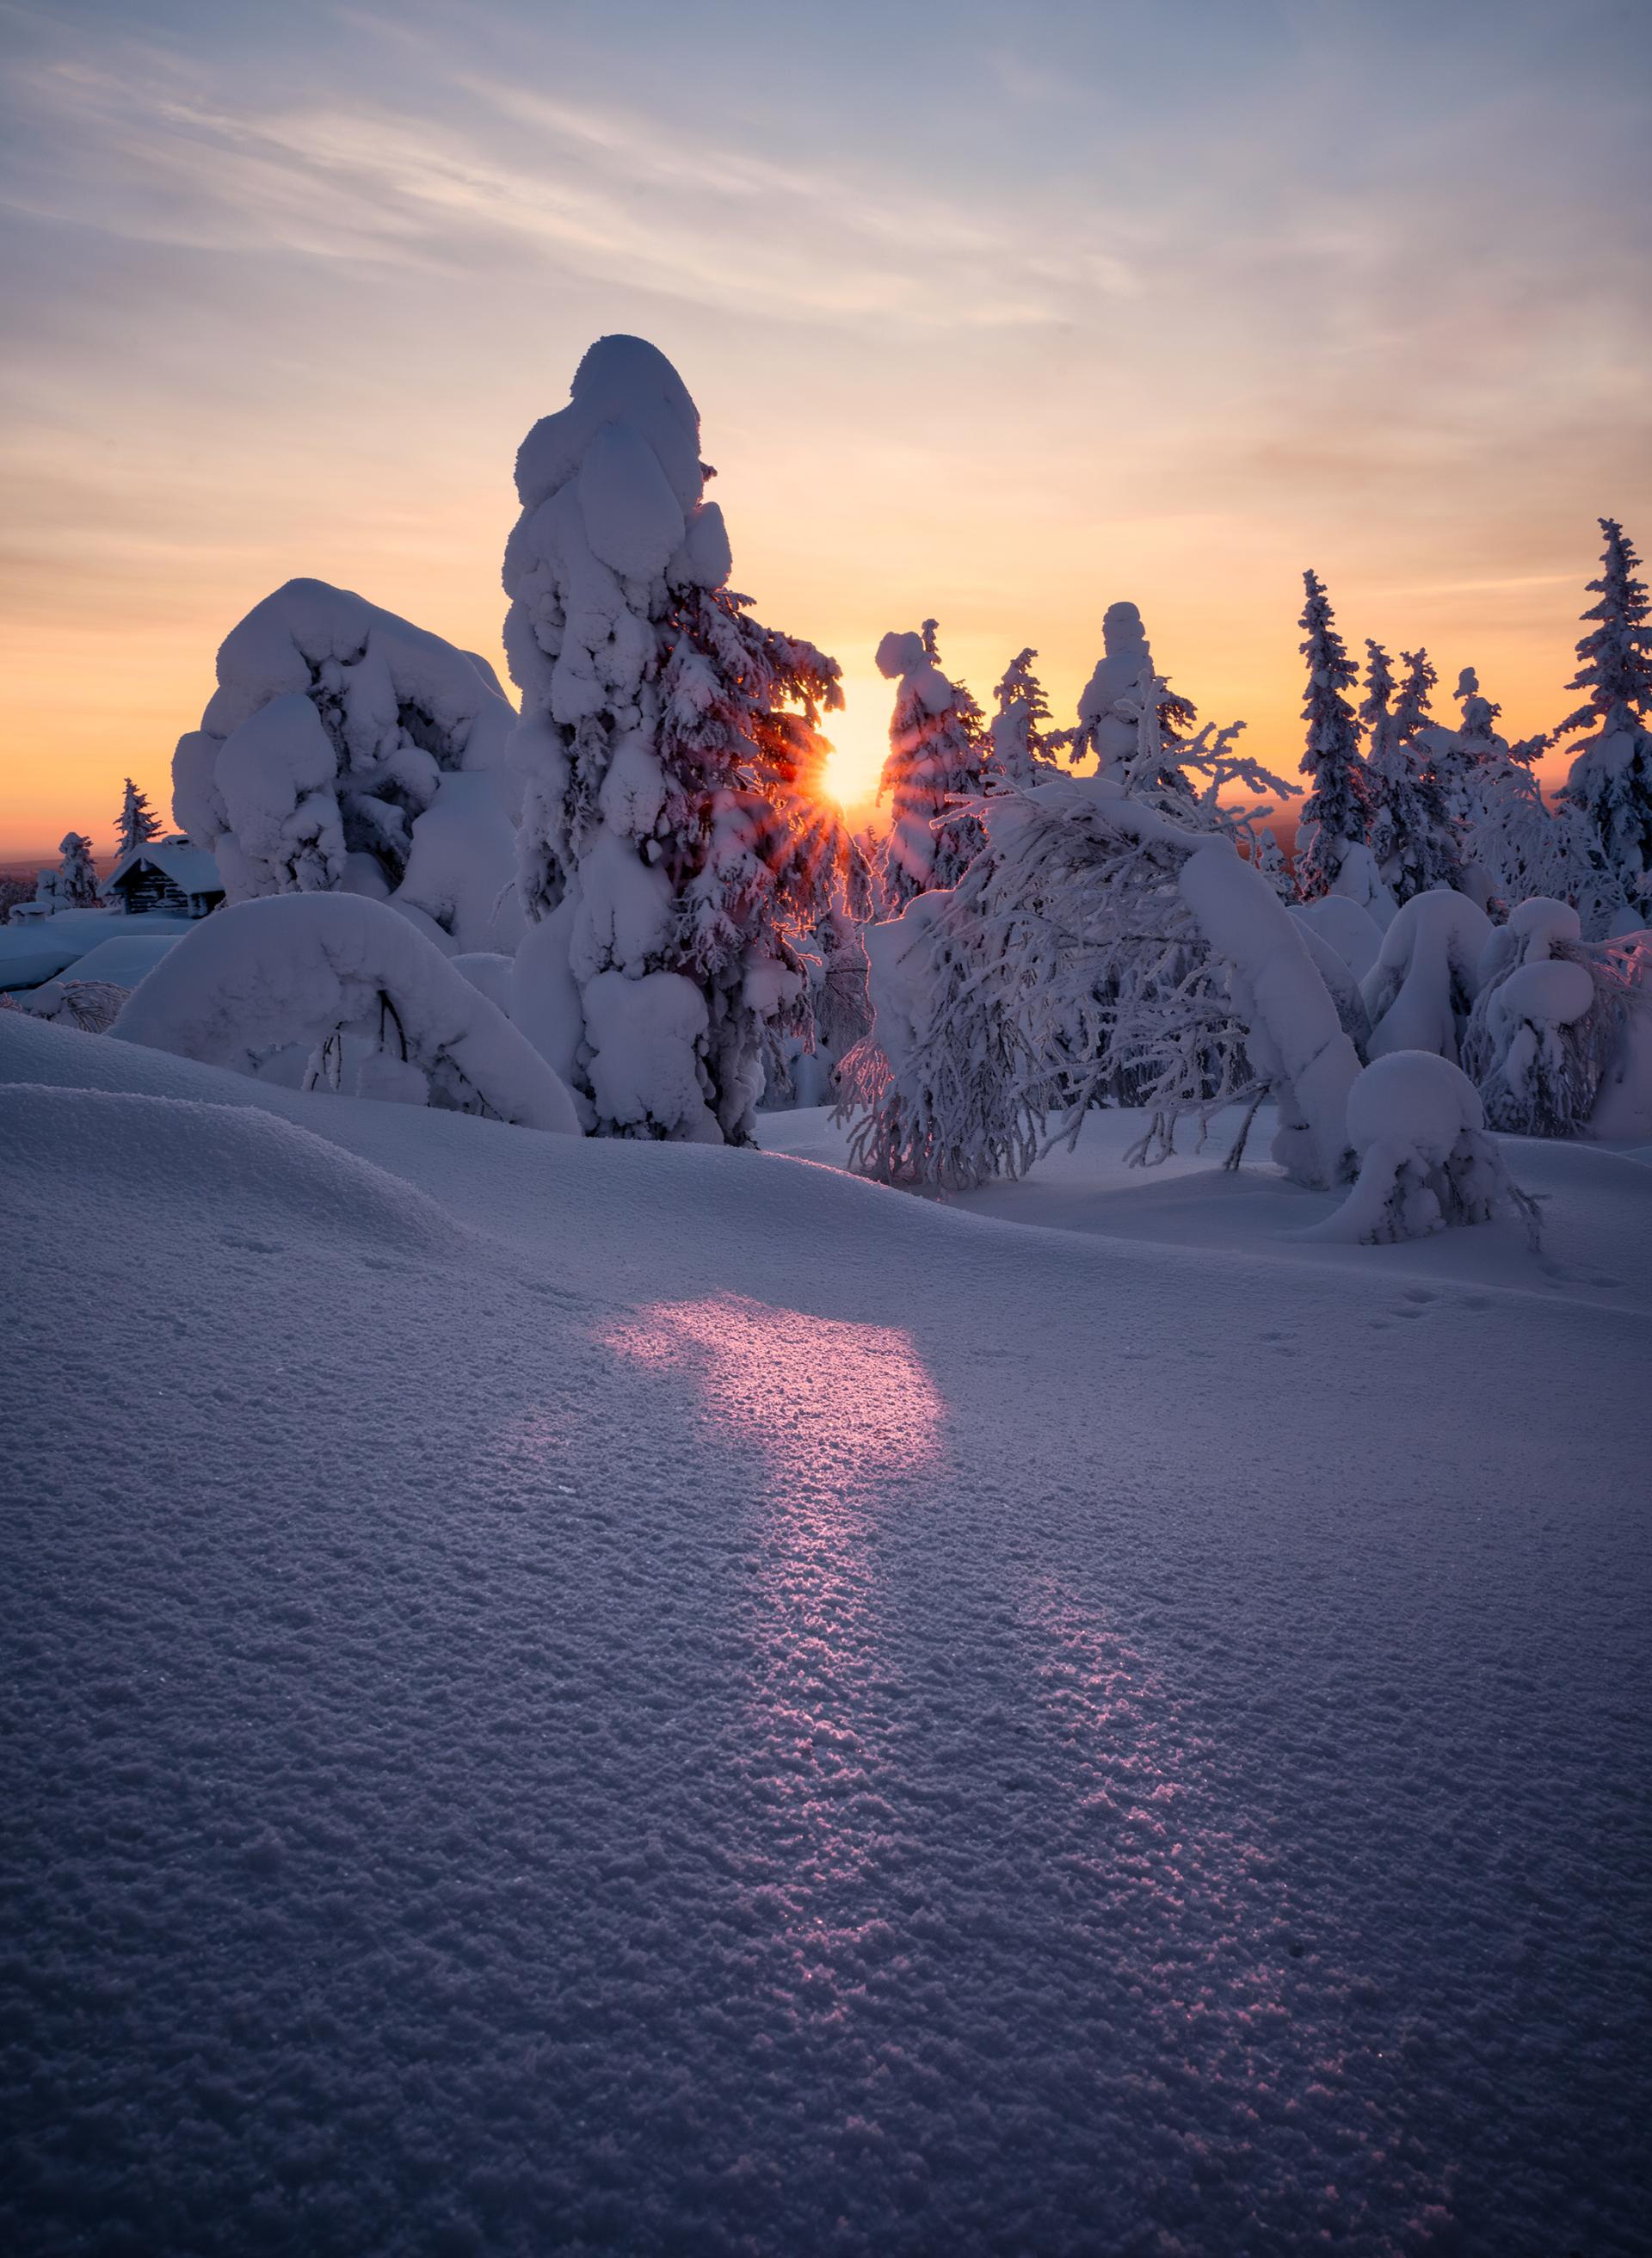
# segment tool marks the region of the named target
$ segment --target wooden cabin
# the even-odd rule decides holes
[[[223,901],[224,891],[215,857],[181,835],[145,843],[123,858],[104,884],[104,898],[131,914],[160,913],[193,919],[203,918]]]

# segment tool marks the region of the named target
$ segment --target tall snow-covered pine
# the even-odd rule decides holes
[[[161,822],[151,807],[146,794],[137,788],[131,778],[124,779],[123,800],[117,821],[117,853],[123,859],[159,834]]]
[[[1559,726],[1561,736],[1585,728],[1592,731],[1576,756],[1565,790],[1565,799],[1592,818],[1614,877],[1641,920],[1652,921],[1652,643],[1646,584],[1635,575],[1640,558],[1619,522],[1606,517],[1599,521],[1606,543],[1599,577],[1587,585],[1599,600],[1583,615],[1591,630],[1576,645],[1580,667],[1569,687],[1585,692],[1585,702]]]
[[[769,1054],[808,1022],[805,974],[793,942],[826,909],[846,841],[823,793],[819,710],[840,704],[837,666],[812,646],[762,628],[727,584],[731,558],[720,511],[705,500],[698,411],[671,363],[642,339],[612,335],[592,345],[575,373],[570,404],[530,430],[516,461],[522,514],[506,549],[507,655],[524,699],[511,757],[525,783],[518,886],[535,924],[516,958],[513,1008],[576,1092],[585,1126],[599,1134],[748,1144]]]
[[[1424,650],[1400,654],[1406,673],[1397,691],[1386,650],[1369,638],[1366,696],[1358,716],[1368,732],[1366,769],[1371,800],[1371,847],[1380,877],[1399,903],[1436,886],[1458,886],[1462,875],[1462,857],[1455,827],[1421,734],[1427,726],[1430,692],[1438,678]]]
[[[1307,638],[1300,648],[1308,662],[1308,687],[1303,718],[1309,727],[1301,770],[1312,780],[1301,813],[1296,857],[1297,891],[1302,900],[1313,899],[1332,889],[1350,848],[1365,841],[1371,792],[1359,750],[1359,726],[1353,708],[1343,693],[1357,681],[1358,671],[1336,626],[1327,592],[1312,570],[1304,572],[1306,600],[1300,621]]]

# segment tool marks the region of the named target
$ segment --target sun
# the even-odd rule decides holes
[[[832,744],[824,775],[825,788],[843,807],[856,807],[874,801],[888,749],[888,719],[892,686],[873,673],[861,678],[844,677],[845,704],[842,710],[823,717],[823,732]]]

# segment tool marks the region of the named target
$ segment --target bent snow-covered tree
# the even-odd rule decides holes
[[[808,1035],[807,981],[795,943],[826,911],[848,844],[821,786],[820,711],[840,704],[837,665],[811,645],[762,627],[727,585],[731,557],[720,511],[705,500],[698,411],[671,363],[642,339],[614,335],[593,344],[576,371],[569,406],[536,423],[520,449],[515,474],[523,511],[506,548],[507,655],[524,703],[511,755],[524,787],[519,867],[521,898],[535,924],[517,957],[514,1008],[574,1088],[586,1128],[606,1134],[748,1144],[768,1061],[789,1036]]]
[[[216,856],[230,904],[287,892],[342,891],[391,901],[440,945],[468,949],[514,948],[522,929],[513,891],[514,834],[506,749],[515,716],[488,664],[351,593],[316,580],[294,579],[263,600],[230,631],[217,656],[218,685],[198,730],[181,738],[174,760],[174,811],[182,829]]]
[[[1585,702],[1560,725],[1559,735],[1592,730],[1573,763],[1564,793],[1570,805],[1591,818],[1614,877],[1641,924],[1652,923],[1652,629],[1648,629],[1648,598],[1645,583],[1635,576],[1639,556],[1617,521],[1604,518],[1599,522],[1606,542],[1600,576],[1587,586],[1600,600],[1583,615],[1591,630],[1577,645],[1579,669],[1569,687],[1585,692]]]
[[[473,1112],[541,1129],[577,1133],[578,1122],[567,1089],[520,1031],[413,924],[372,899],[334,893],[269,898],[228,907],[185,935],[139,983],[110,1032],[122,1039],[256,1076],[271,1059],[297,1043],[313,1051],[306,1087],[344,1087],[345,1058],[354,1054],[351,1093]]]
[[[993,749],[979,707],[967,690],[948,679],[939,664],[932,620],[925,622],[922,632],[890,632],[883,637],[876,654],[879,672],[897,685],[890,732],[890,749],[882,772],[878,799],[889,794],[892,820],[880,873],[883,900],[891,911],[931,888],[951,886],[980,850],[985,834],[967,806],[985,789]]]
[[[1385,934],[1379,956],[1362,983],[1362,994],[1372,1026],[1366,1051],[1372,1060],[1393,1050],[1429,1050],[1456,1066],[1462,1038],[1479,987],[1481,957],[1492,932],[1487,915],[1470,898],[1450,888],[1438,888],[1414,897],[1400,907]]]
[[[1336,626],[1327,592],[1312,570],[1304,572],[1306,600],[1300,622],[1306,635],[1301,649],[1308,663],[1307,698],[1302,717],[1308,725],[1307,744],[1300,768],[1312,781],[1301,813],[1296,854],[1297,891],[1301,899],[1310,900],[1333,888],[1351,850],[1365,844],[1369,827],[1370,787],[1359,750],[1359,723],[1344,693],[1357,680],[1358,671]]]
[[[1273,1157],[1299,1182],[1333,1185],[1347,1174],[1343,1108],[1359,1062],[1304,936],[1262,874],[1240,856],[1231,837],[1191,830],[1126,796],[1110,776],[1060,781],[978,804],[990,844],[953,890],[925,898],[868,935],[875,1026],[842,1073],[854,1166],[885,1181],[963,1189],[995,1173],[1019,1174],[1041,1147],[1051,1113],[1074,1131],[1099,1087],[1123,1076],[1138,1090],[1151,1124],[1137,1151],[1143,1160],[1170,1149],[1178,1116],[1271,1093],[1280,1113]]]

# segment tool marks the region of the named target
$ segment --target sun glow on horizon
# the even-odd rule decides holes
[[[844,677],[845,704],[841,710],[822,716],[822,732],[833,746],[823,777],[826,788],[845,810],[870,809],[876,799],[881,772],[889,750],[888,728],[895,686],[875,674]]]

